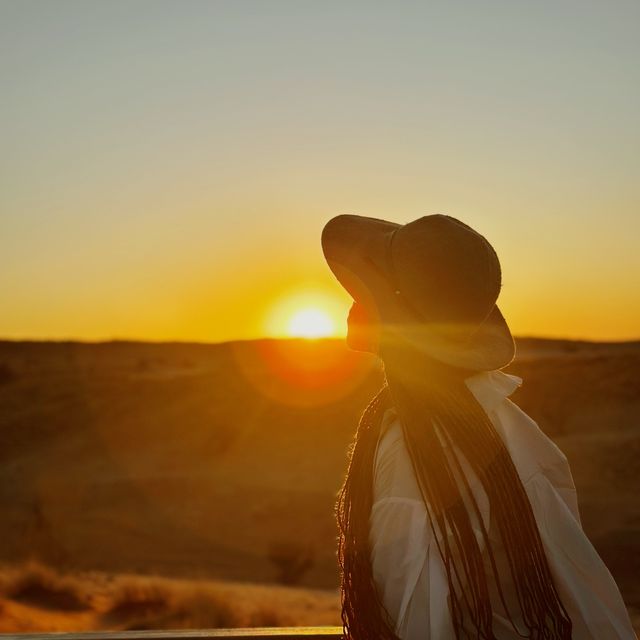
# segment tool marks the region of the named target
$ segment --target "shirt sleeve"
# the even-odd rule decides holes
[[[543,467],[542,472],[546,478],[555,490],[557,495],[563,502],[580,527],[582,526],[579,509],[576,489],[568,460],[564,454],[560,453],[558,459],[554,464]]]
[[[374,481],[374,500],[370,517],[370,547],[373,576],[384,607],[395,625],[395,633],[403,640],[444,640],[454,637],[449,598],[449,586],[445,568],[435,540],[424,501],[416,479],[400,425],[396,422],[385,431],[376,451]],[[470,482],[486,526],[489,526],[489,501],[477,479],[464,460],[463,466]],[[484,544],[475,513],[471,518],[474,531],[482,550]]]
[[[430,531],[425,507],[422,501],[413,498],[387,497],[376,502],[372,508],[370,520],[370,547],[373,576],[384,607],[395,625],[395,633],[405,640],[413,640],[418,635],[408,636],[401,631],[408,624],[415,629],[422,629],[422,639],[426,638],[424,630],[429,628],[429,599],[426,564],[430,535]],[[422,593],[420,607],[411,607],[411,620],[405,620],[413,596],[417,588]]]
[[[525,485],[534,510],[545,552],[561,598],[572,620],[574,637],[595,640],[635,640],[636,638],[625,603],[613,577],[584,532],[574,510],[572,493],[566,489],[558,489],[546,474],[540,472]]]
[[[370,549],[373,577],[383,605],[393,624],[395,632],[402,640],[429,640],[430,604],[428,555],[432,535],[427,513],[405,444],[400,424],[397,422],[385,425],[376,451],[374,469],[374,500],[370,516]]]
[[[371,527],[370,542],[373,576],[384,607],[391,619],[396,635],[403,640],[453,640],[455,635],[451,616],[449,586],[445,568],[434,540],[424,503],[420,500],[398,497],[388,497],[375,502],[371,512]]]
[[[496,407],[495,412],[498,420],[497,425],[513,459],[523,482],[528,482],[530,478],[541,472],[555,489],[557,494],[563,501],[577,522],[581,525],[576,489],[567,457],[557,444],[542,431],[537,423],[517,405],[507,398]]]

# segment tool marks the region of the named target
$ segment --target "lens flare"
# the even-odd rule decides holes
[[[246,380],[264,397],[265,402],[300,407],[317,407],[331,404],[352,393],[376,370],[377,362],[370,356],[349,350],[343,339],[347,329],[346,319],[351,298],[323,287],[303,286],[282,293],[265,311],[263,321],[264,340],[231,342],[236,365]]]

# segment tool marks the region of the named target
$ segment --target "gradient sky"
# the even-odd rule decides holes
[[[474,226],[493,243],[503,264],[503,288],[499,303],[515,334],[608,339],[640,338],[640,2],[280,2],[42,1],[0,1],[0,337],[119,338],[218,340],[262,336],[273,305],[293,292],[317,292],[336,297],[347,313],[348,301],[324,265],[318,237],[325,221],[337,213],[356,213],[405,222],[429,213],[448,213]]]

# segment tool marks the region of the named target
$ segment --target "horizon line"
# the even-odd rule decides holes
[[[0,336],[0,344],[12,343],[17,344],[23,343],[40,344],[44,343],[59,344],[66,344],[101,345],[114,344],[185,345],[195,345],[210,346],[244,342],[281,341],[313,342],[330,341],[339,341],[346,342],[346,338],[342,336],[326,336],[309,338],[300,336],[266,336],[220,340],[159,339],[118,337],[89,339],[72,337],[64,338],[43,338],[33,337],[14,338]],[[534,335],[513,335],[515,342],[530,341],[563,342],[578,343],[619,345],[640,343],[640,336],[636,338],[614,339],[601,339]]]

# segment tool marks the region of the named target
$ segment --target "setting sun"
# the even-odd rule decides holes
[[[327,313],[319,309],[313,308],[307,308],[299,311],[294,314],[289,323],[288,332],[291,336],[297,337],[314,338],[325,337],[333,335],[335,331],[335,327],[333,322]]]
[[[346,317],[348,309],[348,303],[337,296],[322,289],[313,288],[292,291],[284,293],[269,309],[264,320],[264,332],[271,337],[280,337],[319,338],[344,336],[346,332]]]

